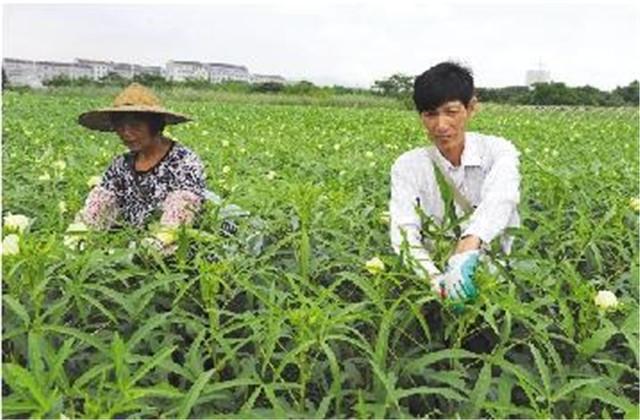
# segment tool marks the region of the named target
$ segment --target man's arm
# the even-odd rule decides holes
[[[491,169],[485,179],[481,192],[481,202],[470,218],[470,223],[463,233],[462,239],[458,244],[457,252],[462,252],[475,246],[479,248],[480,242],[488,244],[507,227],[510,219],[520,200],[520,181],[518,153],[514,146],[507,142],[503,144],[496,144],[494,162]]]
[[[406,237],[408,252],[403,262],[411,267],[418,275],[433,278],[441,273],[432,261],[428,252],[424,247],[421,240],[421,220],[415,208],[419,203],[419,194],[414,181],[410,175],[409,171],[397,162],[391,170],[391,198],[389,206],[390,216],[390,235],[392,247],[396,253],[400,254]]]

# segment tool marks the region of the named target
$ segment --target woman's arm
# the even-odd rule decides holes
[[[120,212],[117,200],[117,192],[122,182],[123,166],[123,159],[121,156],[114,159],[103,175],[99,184],[92,189],[86,198],[84,206],[75,216],[74,223],[84,223],[87,227],[95,229],[108,229],[113,226]]]
[[[160,221],[161,225],[175,227],[179,225],[192,223],[202,206],[206,189],[204,167],[201,161],[195,154],[191,153],[183,159],[180,166],[175,172],[175,177],[170,191],[162,204],[163,213]]]

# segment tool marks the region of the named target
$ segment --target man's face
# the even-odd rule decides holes
[[[472,115],[475,104],[475,99],[472,99],[467,107],[459,100],[447,102],[432,111],[424,111],[420,114],[422,122],[427,131],[428,137],[437,145],[440,150],[451,150],[463,145],[464,141],[464,135],[466,124]]]

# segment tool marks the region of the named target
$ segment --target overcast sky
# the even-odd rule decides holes
[[[504,1],[491,3],[413,2],[389,0],[375,5],[361,2],[312,1],[303,3],[281,2],[233,2],[195,5],[57,4],[3,6],[3,56],[29,59],[71,61],[77,57],[163,65],[170,59],[226,62],[245,65],[254,73],[280,74],[289,79],[305,79],[320,84],[338,84],[367,87],[375,80],[399,72],[415,75],[442,60],[454,59],[472,66],[478,86],[493,87],[524,84],[525,72],[542,64],[556,80],[575,86],[588,84],[608,90],[637,78],[640,67],[640,8],[631,2],[619,1],[606,4],[552,3],[510,4]]]

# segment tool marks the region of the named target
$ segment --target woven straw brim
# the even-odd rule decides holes
[[[86,112],[82,114],[78,117],[78,122],[83,126],[90,129],[106,132],[116,131],[111,122],[111,114],[119,112],[141,112],[154,113],[163,116],[166,125],[178,124],[191,121],[191,118],[165,109],[160,107],[155,107],[140,105],[133,105],[129,106],[123,106],[99,109]]]

